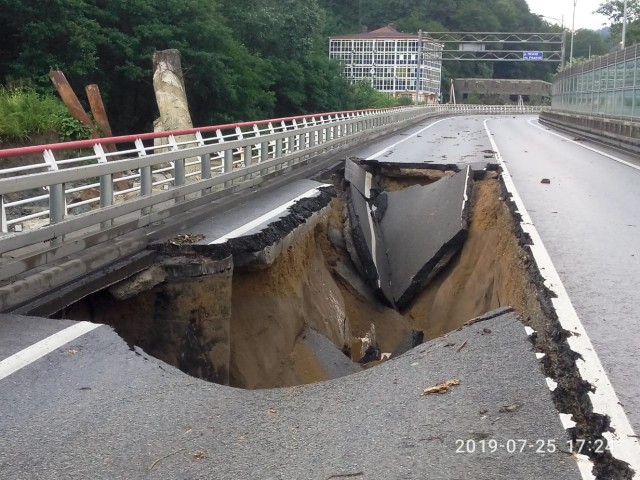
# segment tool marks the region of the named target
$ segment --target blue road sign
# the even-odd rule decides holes
[[[539,51],[524,51],[523,54],[523,59],[526,60],[543,60],[543,52]]]

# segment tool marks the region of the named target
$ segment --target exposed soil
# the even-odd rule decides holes
[[[500,197],[500,184],[497,179],[489,178],[475,182],[472,201],[473,206],[468,237],[462,249],[453,260],[432,282],[403,313],[411,320],[416,329],[425,331],[425,340],[435,338],[461,326],[470,319],[500,307],[511,306],[525,318],[535,317],[543,321],[544,317],[537,300],[535,287],[530,281],[525,265],[527,259],[513,232],[513,221],[508,208]]]
[[[329,215],[312,231],[308,231],[270,266],[260,269],[238,267],[224,275],[167,280],[128,300],[115,300],[108,291],[98,292],[66,310],[60,316],[111,324],[130,344],[142,347],[145,351],[198,377],[248,389],[286,387],[327,380],[359,370],[358,362],[368,363],[365,367],[379,363],[381,354],[398,355],[413,347],[423,331],[425,340],[437,337],[457,328],[470,319],[499,307],[510,305],[525,317],[543,325],[544,317],[537,302],[535,287],[529,282],[525,266],[526,258],[513,232],[513,220],[507,207],[500,197],[500,183],[495,177],[475,182],[472,199],[473,205],[468,238],[462,250],[405,311],[399,312],[384,304],[359,276],[346,249],[345,226],[347,215],[341,194],[332,199]],[[387,188],[399,188],[434,181],[450,173],[445,171],[425,171],[388,179]],[[318,333],[327,341],[319,345],[308,338],[310,330]]]
[[[281,256],[268,269],[257,271],[235,271],[233,279],[230,377],[232,386],[247,388],[271,388],[277,386],[289,386],[325,380],[327,376],[312,354],[300,343],[303,330],[308,326],[330,339],[338,349],[343,349],[348,335],[348,325],[342,295],[326,267],[325,260],[315,242],[316,233],[312,232]]]
[[[231,271],[224,271],[220,273],[192,278],[168,280],[131,298],[118,300],[107,290],[100,291],[58,313],[58,317],[89,321],[111,325],[130,345],[142,348],[145,352],[194,376],[218,383],[228,384],[229,342],[229,317],[231,298]]]
[[[456,172],[448,170],[412,169],[385,169],[385,174],[382,180],[382,186],[385,191],[397,191],[415,185],[420,185],[424,186],[429,185],[445,177],[451,176]]]

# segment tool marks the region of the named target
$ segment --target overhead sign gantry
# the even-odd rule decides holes
[[[523,61],[558,62],[564,64],[566,37],[566,32],[548,33],[506,33],[484,32],[428,32],[426,35],[443,46],[442,50],[424,52],[428,59],[446,61]]]

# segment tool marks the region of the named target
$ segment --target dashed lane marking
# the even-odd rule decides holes
[[[410,135],[395,143],[386,147],[378,152],[366,158],[366,160],[372,160],[376,158],[393,149],[399,145],[415,137],[421,133],[446,120],[450,120],[452,118],[443,118],[445,119],[438,120],[432,123],[418,131],[417,131]]]
[[[79,337],[101,326],[101,325],[88,322],[79,322],[56,333],[24,349],[5,359],[0,362],[0,380],[1,380],[16,372]]]
[[[544,244],[517,190],[488,125],[488,118],[483,123],[498,162],[502,170],[502,175],[506,188],[512,196],[522,220],[521,225],[524,232],[529,234],[532,242],[530,248],[545,284],[556,296],[552,302],[562,328],[575,334],[567,339],[570,348],[580,356],[576,364],[583,380],[590,383],[595,389],[588,394],[592,403],[594,412],[608,416],[610,420],[610,431],[602,433],[610,447],[613,457],[628,463],[635,472],[634,479],[640,479],[640,442],[635,437],[634,432],[590,339],[578,315]],[[577,462],[584,480],[595,478],[584,462]],[[609,156],[590,147],[574,142],[581,146]]]

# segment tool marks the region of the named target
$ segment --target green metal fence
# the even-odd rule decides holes
[[[618,118],[635,119],[640,118],[640,45],[635,45],[625,49],[564,70],[556,77],[552,87],[552,109],[556,110],[595,115],[599,115]]]

